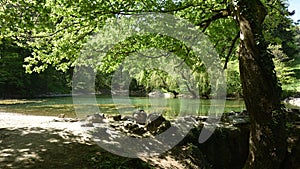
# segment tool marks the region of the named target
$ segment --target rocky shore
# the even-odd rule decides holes
[[[1,169],[5,165],[16,165],[15,162],[20,153],[12,152],[12,148],[16,146],[21,150],[24,150],[30,158],[21,160],[18,166],[23,166],[24,161],[33,165],[41,158],[42,161],[48,161],[49,165],[57,166],[61,167],[66,164],[57,164],[46,158],[53,156],[59,156],[58,153],[62,147],[65,152],[59,153],[61,156],[65,156],[76,161],[80,156],[76,154],[74,148],[67,151],[63,147],[71,144],[94,145],[93,151],[97,145],[100,149],[99,143],[116,146],[120,144],[123,138],[117,139],[118,135],[122,134],[131,138],[135,138],[139,139],[144,138],[156,139],[161,134],[165,132],[171,128],[176,129],[180,123],[185,124],[183,129],[189,129],[188,133],[174,147],[158,156],[146,157],[141,156],[140,158],[154,168],[199,168],[212,169],[216,168],[229,169],[238,169],[242,167],[248,155],[249,137],[249,119],[246,111],[240,112],[232,112],[226,113],[221,117],[213,134],[207,141],[201,144],[198,141],[200,132],[207,123],[207,116],[194,116],[180,117],[175,120],[167,120],[162,115],[155,113],[147,113],[140,109],[128,116],[96,114],[89,115],[84,119],[76,119],[64,118],[63,114],[59,117],[32,116],[9,113],[0,113],[0,145],[1,149],[0,153]],[[286,168],[295,168],[300,167],[299,159],[300,157],[300,111],[296,109],[287,110],[288,128],[289,133],[288,140],[289,147],[287,151]],[[36,141],[44,147],[51,146],[51,154],[40,155],[42,148],[37,148]],[[132,146],[142,149],[142,145],[132,145],[128,142],[128,146]],[[61,144],[57,136],[53,136],[54,133],[58,134],[59,138],[63,138]],[[87,152],[80,150],[82,154],[92,152],[85,148]],[[101,149],[102,155],[96,156],[99,158],[104,155]],[[47,131],[45,135],[38,135]],[[36,162],[31,162],[33,158]],[[21,144],[25,147],[20,148]],[[163,143],[164,139],[159,142]],[[77,139],[69,139],[73,137]],[[44,142],[40,141],[44,138]],[[101,160],[97,163],[101,164]],[[104,154],[111,153],[111,151]],[[104,139],[109,138],[109,140]]]

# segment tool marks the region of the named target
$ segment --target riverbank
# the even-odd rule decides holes
[[[140,124],[135,124],[131,119],[135,117],[120,116],[91,116],[85,121],[68,118],[61,118],[50,116],[36,116],[2,112],[0,115],[0,168],[6,169],[15,169],[28,168],[32,169],[49,168],[77,169],[118,168],[137,168],[141,169],[156,168],[168,168],[181,169],[185,168],[196,169],[200,168],[209,169],[218,168],[229,169],[237,169],[242,168],[248,154],[249,127],[247,122],[241,121],[240,117],[245,118],[248,116],[246,115],[231,113],[222,118],[220,123],[209,140],[200,145],[198,141],[199,134],[202,129],[205,119],[200,117],[191,117],[186,119],[195,118],[191,122],[200,124],[194,126],[181,142],[170,150],[160,155],[142,159],[121,157],[108,152],[93,142],[89,134],[85,132],[81,126],[83,124],[89,127],[98,124],[103,124],[108,128],[103,128],[107,136],[111,135],[110,139],[115,139],[112,131],[118,131],[133,137],[138,138],[148,136],[147,132],[156,134],[167,128],[161,128],[169,123],[164,117],[155,118],[153,122],[144,125]],[[300,119],[300,112],[296,110],[288,113],[290,118],[289,123],[289,134],[288,143],[289,145],[286,168],[300,167],[298,160],[300,155],[299,135],[300,131],[299,123]],[[112,141],[106,144],[117,143]]]
[[[8,113],[0,112],[0,169],[20,169],[24,168],[37,169],[43,168],[54,169],[58,168],[69,169],[90,169],[105,168],[109,169],[118,168],[138,169],[163,168],[172,168],[176,169],[187,168],[198,168],[193,161],[197,154],[190,156],[189,155],[199,149],[193,146],[193,152],[189,150],[190,145],[183,145],[184,150],[179,146],[171,151],[159,157],[151,157],[150,159],[128,158],[118,156],[104,150],[92,141],[90,135],[85,132],[81,126],[84,122],[69,118],[61,118],[50,116],[41,116],[25,115],[13,113]]]
[[[27,115],[15,113],[0,112],[0,127],[3,128],[20,128],[27,127],[31,128],[36,127],[47,128],[64,129],[80,133],[81,132],[80,122],[71,123],[61,122],[55,122],[59,119],[58,117],[50,116],[43,116]]]
[[[93,142],[90,136],[85,132],[81,126],[84,122],[69,118],[61,118],[50,116],[39,116],[25,115],[13,113],[6,113],[0,112],[0,169],[15,169],[28,168],[32,169],[49,168],[77,169],[102,168],[120,168],[145,169],[156,168],[160,169],[167,168],[181,169],[186,168],[196,169],[200,166],[209,169],[210,166],[197,146],[191,143],[197,140],[193,138],[198,136],[198,131],[194,134],[189,135],[183,142],[176,146],[171,150],[159,156],[141,159],[137,158],[128,158],[122,157],[109,153]],[[110,121],[120,125],[119,128],[123,125],[122,121],[118,122],[118,116],[114,116]],[[139,133],[132,132],[130,128],[128,132],[134,135]],[[160,123],[156,120],[154,124]],[[223,147],[228,147],[225,143]],[[134,125],[131,129],[134,130]]]
[[[81,126],[82,122],[69,118],[59,118],[52,116],[41,116],[25,115],[13,113],[8,113],[0,112],[0,169],[21,169],[25,168],[30,169],[40,169],[44,168],[51,169],[82,169],[115,168],[125,166],[125,168],[135,168],[136,165],[139,168],[147,163],[139,159],[129,159],[112,154],[102,149],[96,144],[92,140],[88,133],[85,132]]]

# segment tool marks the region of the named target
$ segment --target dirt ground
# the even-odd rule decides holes
[[[187,159],[183,159],[182,163],[172,155],[168,154],[158,157],[153,157],[149,159],[134,159],[122,157],[112,154],[102,149],[96,144],[92,140],[87,134],[83,132],[80,122],[57,122],[57,117],[37,116],[26,116],[18,114],[4,113],[0,113],[0,168],[3,169],[72,169],[94,169],[103,168],[107,169],[124,168],[135,168],[139,169],[144,168],[186,168],[184,164],[190,163]],[[198,168],[197,165],[191,168]]]
[[[87,158],[88,156],[99,153],[100,148],[99,147],[88,142],[81,137],[77,136],[70,132],[56,129],[32,128],[0,128],[0,168],[4,169],[8,169],[31,168],[43,169],[50,168],[48,169],[69,168],[90,168],[92,167]]]

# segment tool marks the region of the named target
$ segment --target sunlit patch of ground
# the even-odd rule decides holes
[[[19,104],[34,103],[41,103],[44,101],[42,100],[35,100],[37,101],[33,100],[19,99],[6,99],[4,100],[0,100],[0,105],[14,105]]]

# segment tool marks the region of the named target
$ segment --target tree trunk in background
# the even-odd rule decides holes
[[[274,65],[272,59],[272,55],[267,52],[267,45],[264,41],[262,33],[262,25],[267,13],[263,4],[258,0],[239,0],[233,2],[235,9],[235,15],[237,18],[241,33],[240,37],[241,41],[239,61],[241,79],[246,107],[249,113],[251,125],[250,134],[250,143],[248,160],[244,168],[248,169],[272,169],[281,168],[282,162],[285,159],[286,149],[285,115],[281,108],[280,101],[281,89],[278,85],[276,76],[274,72]]]

